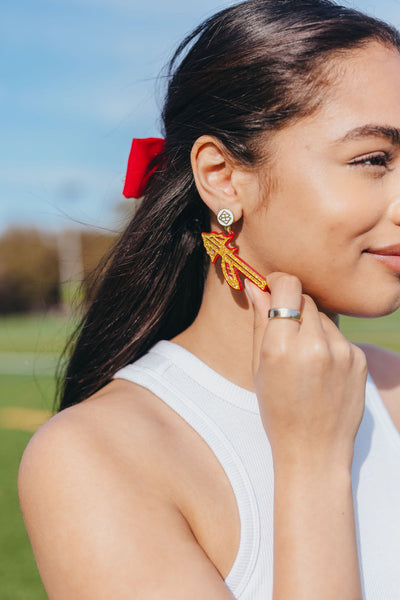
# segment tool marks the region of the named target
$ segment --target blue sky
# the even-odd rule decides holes
[[[70,227],[82,222],[94,227],[116,227],[115,206],[121,199],[126,165],[132,137],[159,136],[160,94],[157,90],[157,77],[179,41],[203,19],[221,8],[236,3],[228,0],[203,0],[193,3],[186,0],[2,0],[0,11],[0,117],[1,121],[0,168],[0,232],[12,225],[32,225],[47,229]],[[348,4],[400,26],[400,0],[353,0]]]

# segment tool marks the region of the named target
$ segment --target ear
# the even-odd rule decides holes
[[[242,217],[244,208],[243,204],[244,198],[245,181],[249,176],[249,172],[235,164],[220,141],[212,136],[204,135],[197,139],[191,151],[191,162],[195,181],[199,195],[212,212],[216,215],[223,207],[232,210],[236,222]]]

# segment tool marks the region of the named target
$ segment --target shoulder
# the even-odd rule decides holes
[[[175,422],[159,400],[148,391],[129,382],[115,380],[92,397],[55,415],[33,437],[27,447],[21,461],[18,484],[22,511],[40,573],[50,598],[64,599],[74,597],[77,589],[84,590],[88,598],[131,598],[132,589],[139,589],[138,598],[156,597],[157,586],[165,592],[164,598],[178,598],[170,573],[177,572],[186,582],[189,598],[194,591],[191,586],[199,583],[200,573],[205,570],[209,574],[207,586],[221,585],[215,569],[202,553],[176,501],[176,492],[170,483],[180,479],[177,443],[174,434]],[[191,575],[184,574],[185,557],[189,560]]]
[[[369,372],[377,387],[383,402],[390,416],[393,423],[400,433],[400,354],[382,347],[364,344],[359,345],[366,355]]]
[[[177,506],[177,493],[172,473],[178,471],[181,449],[176,447],[175,422],[166,406],[148,390],[125,380],[115,380],[89,398],[56,414],[34,434],[26,448],[21,460],[18,476],[18,488],[21,507],[28,531],[35,537],[50,515],[55,520],[65,520],[63,509],[74,507],[80,520],[84,515],[84,510],[91,505],[101,514],[108,504],[110,508],[116,504],[128,505],[136,495],[139,504],[154,497],[174,510]]]
[[[364,344],[359,344],[359,346],[364,352],[366,356],[368,365],[368,369],[378,388],[391,389],[396,389],[400,387],[400,354],[391,350],[374,345]]]
[[[18,477],[18,485],[21,507],[29,529],[30,520],[34,521],[36,517],[35,509],[36,503],[46,504],[46,494],[54,498],[57,486],[64,489],[66,485],[71,493],[83,487],[86,494],[92,493],[90,487],[97,484],[96,478],[105,481],[108,477],[118,480],[118,465],[125,464],[125,478],[140,463],[136,458],[141,455],[142,436],[141,432],[150,427],[150,422],[140,410],[135,411],[136,427],[132,427],[131,404],[136,403],[140,406],[145,390],[130,388],[130,397],[127,397],[128,390],[122,385],[113,382],[83,402],[65,409],[54,416],[34,434],[26,448],[21,460]]]
[[[25,450],[21,462],[19,474],[19,485],[23,496],[25,484],[30,478],[30,474],[46,467],[47,474],[53,471],[55,479],[64,469],[72,469],[75,475],[86,475],[88,470],[93,474],[92,468],[96,463],[96,470],[104,473],[109,470],[115,473],[116,467],[120,462],[125,463],[124,471],[125,477],[132,470],[139,468],[151,470],[153,477],[157,477],[157,471],[153,467],[157,465],[158,454],[166,451],[165,445],[168,441],[166,434],[168,419],[160,401],[150,392],[138,385],[122,380],[115,380],[81,403],[70,407],[55,415],[34,434]],[[146,450],[146,461],[141,460]]]

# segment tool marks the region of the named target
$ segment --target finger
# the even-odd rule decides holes
[[[301,311],[302,319],[302,324],[301,331],[298,332],[303,336],[312,334],[316,336],[321,336],[325,337],[325,331],[323,327],[321,317],[326,316],[318,311],[318,308],[314,300],[307,294],[302,295],[303,302]]]
[[[332,349],[335,348],[340,350],[346,348],[352,353],[355,347],[343,334],[340,330],[337,324],[330,318],[326,314],[320,313],[321,325]],[[356,351],[357,355],[359,353]]]
[[[341,356],[345,358],[351,351],[351,345],[341,332],[333,320],[324,313],[319,311],[313,299],[308,296],[304,296],[304,308],[302,314],[303,319],[300,337],[309,343],[311,339],[315,342],[319,339],[323,339],[326,348],[329,348],[331,354]]]
[[[346,339],[340,331],[338,327],[332,319],[326,314],[320,311],[319,310],[314,300],[309,295],[303,295],[305,303],[302,315],[303,323],[306,327],[302,327],[302,332],[308,331],[309,333],[313,328],[315,332],[321,333],[328,339],[340,341]]]
[[[255,285],[246,279],[245,284],[246,293],[253,308],[253,316],[254,320],[253,325],[253,371],[256,372],[258,368],[260,351],[263,338],[268,320],[268,312],[271,306],[271,297],[269,292],[262,291]]]
[[[320,316],[321,325],[325,333],[329,336],[333,338],[340,339],[345,339],[343,335],[334,321],[325,314],[320,312],[319,314]]]
[[[302,286],[300,280],[295,276],[284,273],[277,272],[271,274],[268,278],[268,283],[271,290],[271,308],[287,308],[301,311],[302,307]],[[278,335],[281,340],[296,336],[299,332],[300,322],[289,318],[271,318],[268,322],[268,336],[273,335]]]

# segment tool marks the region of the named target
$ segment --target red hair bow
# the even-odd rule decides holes
[[[139,139],[135,138],[133,140],[129,157],[123,195],[127,198],[139,198],[142,196],[147,183],[150,177],[158,167],[158,165],[149,170],[149,167],[154,158],[163,152],[165,140],[161,138],[151,138]]]

